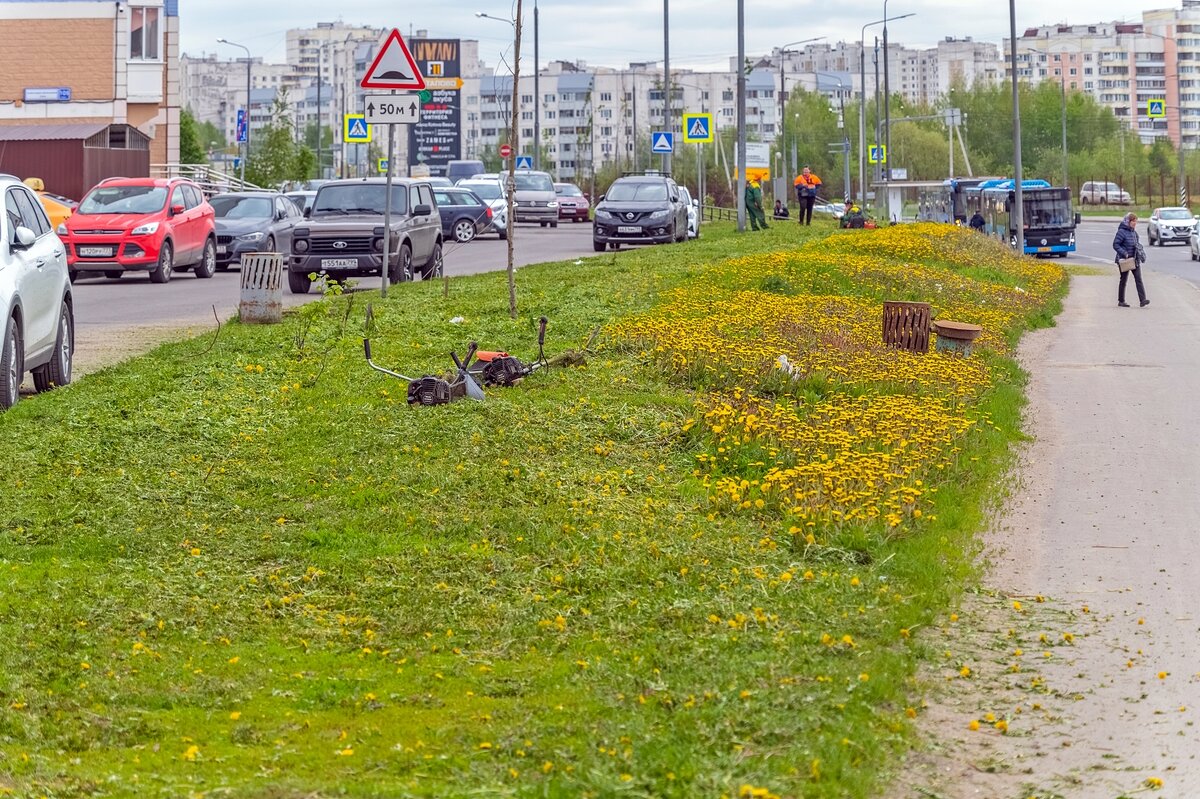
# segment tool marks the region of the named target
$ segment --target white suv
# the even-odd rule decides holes
[[[1111,182],[1089,181],[1082,184],[1080,192],[1079,199],[1081,205],[1094,204],[1112,204],[1127,205],[1131,203],[1131,197],[1129,193],[1121,189],[1118,184]]]
[[[26,371],[32,371],[35,388],[40,391],[70,383],[74,345],[72,300],[65,247],[54,231],[36,195],[14,177],[0,174],[0,302],[4,311],[2,347],[0,351],[0,408],[9,408],[19,399],[19,389]]]

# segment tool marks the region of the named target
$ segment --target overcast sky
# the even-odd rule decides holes
[[[280,63],[286,59],[285,30],[340,18],[347,23],[400,28],[407,38],[410,30],[428,30],[430,37],[474,39],[480,41],[480,58],[494,67],[503,53],[511,57],[512,32],[505,23],[474,17],[476,11],[512,19],[515,0],[429,0],[425,2],[381,3],[376,0],[295,0],[260,2],[241,0],[187,0],[180,4],[182,51],[195,55],[210,51],[236,58],[242,52],[216,43],[222,37],[247,45],[255,56]],[[655,0],[539,0],[541,63],[553,60],[583,60],[592,65],[623,66],[632,61],[661,60],[663,52],[662,4]],[[836,3],[813,0],[745,0],[747,56],[760,55],[786,43],[824,35],[829,42],[858,40],[863,24],[883,17],[883,0],[842,0]],[[889,24],[889,40],[908,45],[931,46],[947,35],[999,43],[1009,30],[1007,3],[972,0],[890,0],[889,17],[915,11],[917,16]],[[670,0],[670,57],[673,68],[724,69],[736,49],[736,0]],[[1141,21],[1141,11],[1175,5],[1167,2],[1118,2],[1114,0],[1058,0],[1052,3],[1017,0],[1017,33],[1028,27],[1062,22],[1081,23],[1121,20]],[[526,71],[532,67],[532,0],[523,0],[528,29],[524,39],[522,59]],[[878,29],[868,29],[868,42]]]

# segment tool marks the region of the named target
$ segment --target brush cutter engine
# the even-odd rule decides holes
[[[484,384],[488,386],[508,387],[514,385],[531,372],[530,368],[515,357],[507,355],[495,358],[485,363],[481,371]]]
[[[434,376],[426,375],[409,383],[407,391],[408,405],[434,406],[449,403],[451,398],[451,387],[448,381]]]

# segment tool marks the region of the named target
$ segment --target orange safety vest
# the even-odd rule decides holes
[[[821,179],[816,175],[810,173],[807,177],[802,174],[798,175],[794,180],[794,186],[798,186],[803,183],[810,187],[820,186],[822,183]]]

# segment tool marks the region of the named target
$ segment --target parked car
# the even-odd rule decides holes
[[[224,271],[234,264],[240,265],[243,254],[261,252],[289,252],[293,228],[304,219],[296,206],[283,195],[275,192],[237,192],[217,195],[209,200],[216,217],[217,251],[217,270]]]
[[[66,249],[33,191],[12,176],[0,176],[0,301],[4,310],[3,337],[0,341],[0,408],[9,408],[17,401],[26,370],[32,372],[36,390],[42,391],[71,382],[74,346],[73,302],[68,271]]]
[[[576,222],[585,222],[590,220],[590,203],[578,186],[570,183],[555,183],[554,187],[558,202],[558,219],[566,219]]]
[[[434,186],[434,194],[441,220],[443,236],[461,243],[472,241],[477,235],[492,230],[493,209],[470,189],[459,187],[447,188]]]
[[[537,222],[542,227],[550,226],[556,228],[558,224],[558,203],[551,177],[547,172],[527,170],[516,170],[515,175],[514,222]]]
[[[167,283],[174,271],[192,267],[196,278],[211,278],[216,270],[216,240],[214,211],[196,184],[184,178],[117,178],[103,181],[85,196],[76,212],[58,231],[67,246],[69,269],[72,281],[79,272],[101,272],[109,278],[119,278],[126,271],[148,271],[152,283]]]
[[[309,191],[306,190],[302,191],[291,191],[285,193],[285,197],[291,201],[297,208],[302,216],[311,209],[313,201],[317,194],[316,190]]]
[[[687,208],[688,226],[688,238],[699,238],[699,209],[697,200],[691,197],[690,192],[685,186],[679,185],[680,198]]]
[[[310,290],[312,273],[323,274],[340,281],[350,277],[381,275],[383,267],[384,215],[387,202],[387,186],[384,178],[359,179],[331,181],[321,186],[306,221],[294,229],[288,267],[289,287],[292,293],[303,294]],[[431,185],[423,178],[394,178],[392,187],[388,273],[390,282],[413,280],[415,263],[425,279],[440,277],[443,269],[443,240],[440,217]]]
[[[491,207],[493,213],[492,222],[492,228],[501,240],[507,239],[507,200],[501,180],[495,176],[488,178],[472,178],[459,181],[456,187],[468,189]]]
[[[1162,246],[1169,242],[1187,243],[1190,238],[1196,230],[1196,219],[1192,214],[1189,209],[1181,207],[1164,207],[1154,209],[1147,223],[1147,235],[1148,243],[1152,246],[1156,244]]]
[[[26,185],[33,189],[50,220],[52,226],[55,230],[70,217],[79,203],[64,197],[44,191],[44,183],[40,178],[30,177],[23,181]]]
[[[593,243],[595,252],[603,252],[607,246],[617,250],[621,244],[645,244],[683,242],[687,240],[687,210],[681,199],[677,184],[670,178],[663,175],[643,175],[618,177],[596,206],[593,227]]]
[[[1127,205],[1131,203],[1131,197],[1129,193],[1121,189],[1117,183],[1089,181],[1082,184],[1079,196],[1080,205],[1095,204],[1110,204]]]
[[[438,188],[452,187],[455,185],[453,181],[446,177],[438,176],[432,176],[424,179],[432,186]]]
[[[446,177],[455,185],[462,180],[484,172],[485,166],[482,160],[454,160],[447,163]]]

